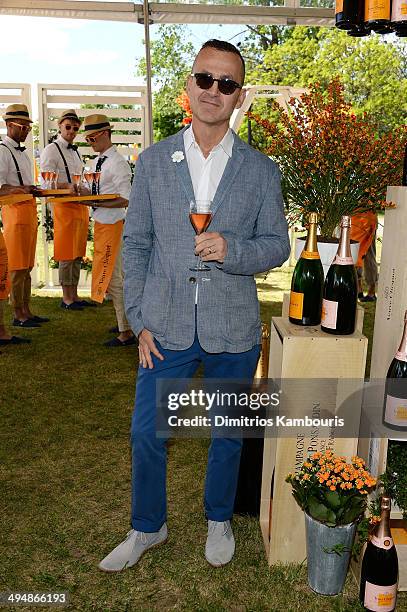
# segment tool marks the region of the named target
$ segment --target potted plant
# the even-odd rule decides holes
[[[312,590],[324,595],[336,595],[342,590],[345,580],[357,524],[363,518],[367,505],[367,495],[376,485],[376,481],[366,469],[364,461],[358,457],[352,457],[351,462],[347,462],[345,457],[336,455],[329,449],[322,453],[317,451],[306,460],[297,474],[289,474],[285,481],[291,484],[294,498],[305,514],[308,570],[308,583]]]
[[[405,126],[388,133],[379,133],[376,124],[365,115],[356,116],[346,101],[340,80],[336,77],[325,90],[317,83],[310,86],[309,93],[303,94],[300,99],[292,98],[288,104],[288,113],[275,102],[270,110],[274,120],[265,119],[249,112],[249,117],[262,127],[268,138],[264,151],[278,163],[282,176],[282,191],[288,211],[287,216],[290,225],[305,227],[310,212],[317,212],[319,221],[319,243],[336,242],[333,238],[342,216],[377,211],[386,207],[386,190],[388,185],[401,184],[403,155],[406,138]]]

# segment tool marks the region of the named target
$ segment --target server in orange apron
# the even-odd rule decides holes
[[[94,209],[92,215],[95,222],[94,237],[94,252],[92,272],[92,300],[102,303],[106,292],[112,297],[117,320],[119,336],[104,343],[109,347],[120,347],[135,344],[135,337],[125,316],[123,294],[123,281],[121,248],[123,225],[131,187],[131,171],[129,165],[112,144],[111,136],[112,128],[106,115],[94,114],[85,118],[84,123],[85,139],[99,155],[93,162],[95,172],[100,172],[99,189],[100,194],[116,194],[120,196],[114,202],[113,206]],[[96,194],[96,183],[91,191]]]
[[[73,202],[62,204],[54,204],[53,209],[54,231],[54,259],[59,262],[59,281],[62,287],[63,294],[61,308],[68,310],[82,310],[87,306],[94,306],[91,302],[79,299],[77,291],[82,257],[86,256],[86,250],[89,220],[88,208]],[[62,112],[58,122],[59,130],[56,139],[46,146],[40,155],[40,166],[41,172],[51,171],[58,172],[58,188],[73,188],[74,179],[82,174],[83,162],[77,146],[73,144],[79,130],[81,122],[75,110],[70,109]]]
[[[31,202],[6,206],[2,207],[2,219],[4,230],[4,239],[6,244],[11,285],[10,296],[10,301],[14,311],[13,325],[25,328],[34,328],[50,319],[33,315],[30,309],[31,285],[31,278],[30,273],[34,265],[38,223],[35,198]],[[12,104],[7,107],[3,118],[6,124],[7,134],[0,144],[0,186],[9,193],[32,193],[34,189],[32,174],[32,165],[30,159],[21,143],[25,141],[30,130],[32,121],[27,108],[24,104]]]
[[[360,213],[352,216],[351,239],[355,240],[359,242],[359,247],[358,260],[356,264],[358,279],[358,297],[361,302],[369,302],[376,301],[375,290],[377,279],[377,269],[375,245],[375,238],[377,226],[377,213],[371,212]],[[362,277],[363,275],[368,286],[368,294],[364,296],[362,285]]]

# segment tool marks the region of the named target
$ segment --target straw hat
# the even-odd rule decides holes
[[[106,130],[112,130],[112,127],[109,121],[107,116],[102,114],[93,114],[85,117],[83,126],[85,134],[85,137],[101,131]]]
[[[58,121],[58,125],[60,125],[64,120],[69,119],[77,122],[80,124],[82,123],[81,118],[80,120],[78,116],[75,109],[68,109],[70,110],[65,110],[61,115]]]
[[[31,123],[33,122],[29,115],[28,109],[25,104],[12,104],[7,107],[3,116],[4,121],[10,120],[21,119],[28,121]]]

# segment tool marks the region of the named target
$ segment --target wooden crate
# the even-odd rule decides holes
[[[321,401],[335,407],[340,405],[349,393],[349,380],[352,379],[353,390],[358,391],[363,387],[367,348],[367,340],[358,329],[350,336],[334,336],[321,332],[319,327],[302,327],[291,324],[285,316],[272,319],[270,346],[269,377],[275,379],[322,379],[316,398],[300,398],[311,406],[314,401]],[[291,493],[291,486],[285,482],[285,477],[307,458],[307,449],[312,446],[312,450],[322,450],[329,446],[334,452],[348,456],[355,455],[357,448],[357,438],[335,438],[328,441],[321,437],[315,447],[315,440],[301,439],[301,430],[293,430],[293,438],[276,438],[266,437],[264,442],[263,471],[260,516],[261,528],[269,564],[280,562],[302,562],[306,556],[304,518]],[[327,397],[324,379],[338,379],[337,389],[334,397]],[[360,414],[356,408],[354,417],[359,420]],[[346,385],[341,386],[341,379],[346,379]]]
[[[387,201],[395,204],[396,208],[390,208],[385,211],[379,281],[378,283],[370,376],[371,379],[384,379],[397,349],[402,335],[404,323],[404,313],[407,308],[407,251],[405,247],[405,238],[407,234],[407,187],[401,187],[390,186],[387,192]],[[367,422],[368,429],[371,433],[369,437],[361,438],[359,443],[358,452],[367,462],[372,473],[377,476],[384,472],[386,467],[388,439],[379,436]],[[395,519],[401,519],[401,513],[395,508],[390,516]],[[391,438],[400,439],[398,432],[393,432]],[[368,412],[364,417],[368,418]]]

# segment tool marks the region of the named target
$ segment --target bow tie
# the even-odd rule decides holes
[[[24,147],[20,145],[16,147],[14,147],[16,151],[17,150],[23,152],[26,150],[26,147]]]
[[[77,145],[69,144],[68,143],[67,149],[71,149],[75,151],[77,151],[78,147]]]

